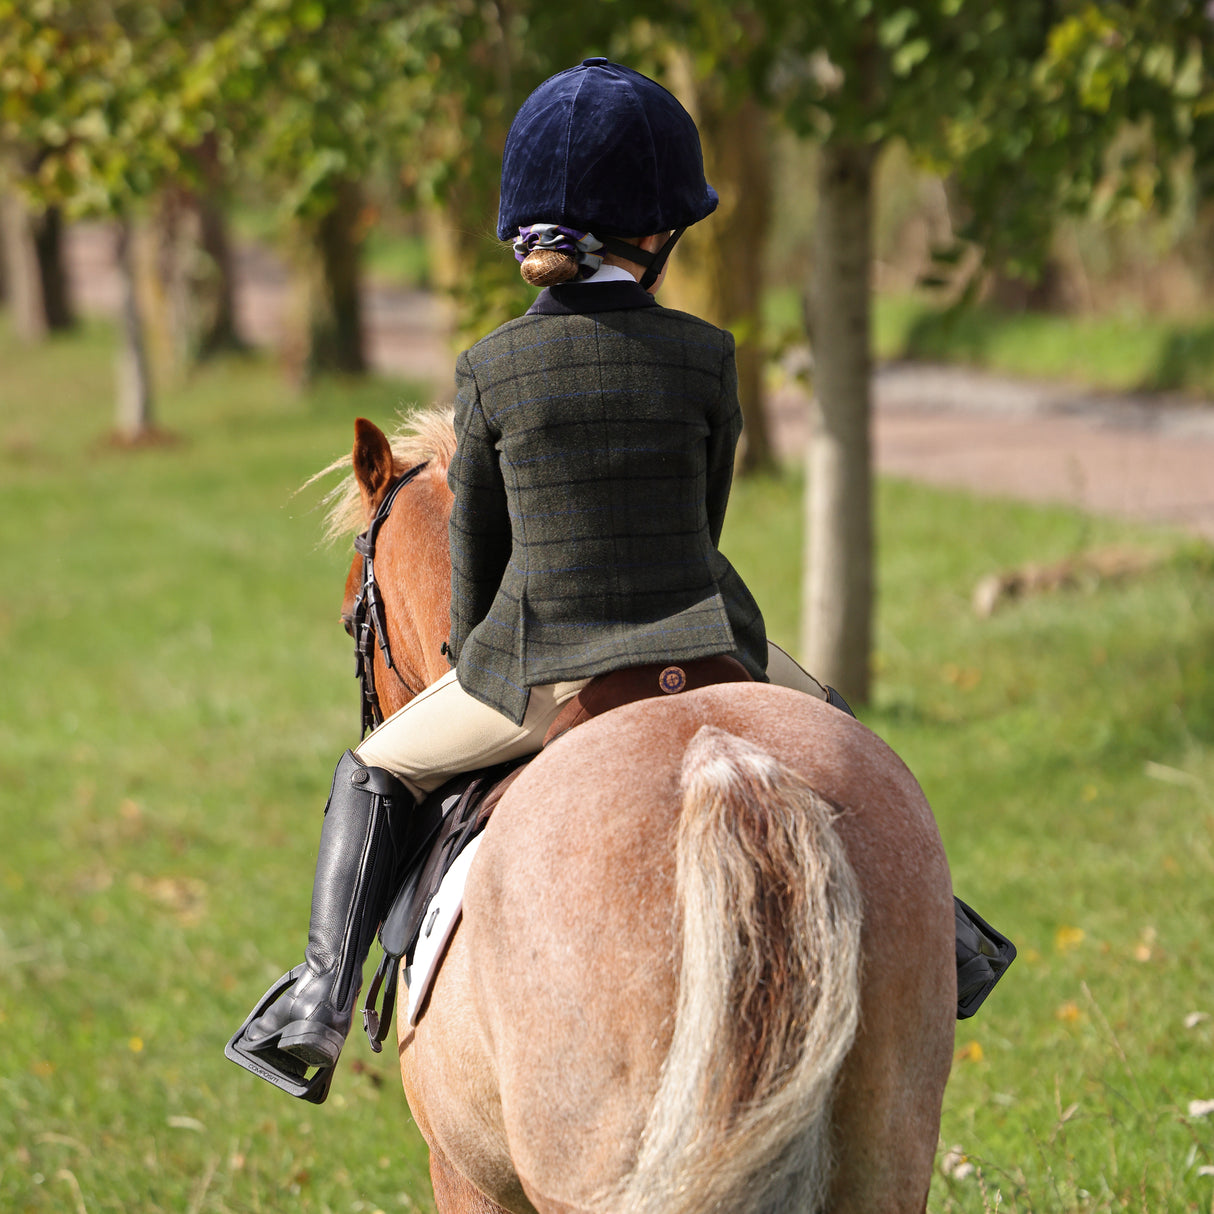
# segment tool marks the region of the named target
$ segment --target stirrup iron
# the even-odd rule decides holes
[[[318,1068],[309,1079],[306,1064],[284,1051],[276,1049],[250,1050],[244,1040],[249,1025],[267,1011],[279,998],[306,970],[306,965],[301,964],[283,975],[271,986],[227,1044],[224,1051],[227,1058],[291,1095],[316,1104],[324,1103],[328,1095],[336,1066]]]

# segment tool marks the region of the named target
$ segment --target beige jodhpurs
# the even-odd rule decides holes
[[[451,670],[378,726],[353,752],[365,765],[383,767],[397,776],[420,799],[455,775],[539,751],[546,733],[562,707],[587,683],[587,679],[531,687],[524,721],[518,726],[505,715],[468,694],[458,682],[455,670]]]
[[[531,687],[524,721],[519,724],[465,692],[452,669],[377,727],[353,752],[362,763],[390,770],[420,799],[455,775],[539,751],[547,731],[563,707],[589,680],[585,679]],[[767,672],[771,682],[826,699],[826,691],[783,650],[769,643]]]

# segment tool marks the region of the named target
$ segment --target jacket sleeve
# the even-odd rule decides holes
[[[510,559],[512,540],[506,493],[495,443],[497,436],[483,410],[480,392],[466,351],[457,358],[455,418],[457,449],[448,469],[448,483],[454,497],[449,527],[449,540],[452,569],[449,648],[452,662],[456,662],[467,636],[488,614]]]
[[[707,471],[706,492],[707,510],[711,537],[714,545],[719,546],[731,487],[736,449],[742,430],[742,414],[738,396],[738,383],[733,335],[722,330],[723,345],[719,395],[709,419],[710,432],[707,444]]]

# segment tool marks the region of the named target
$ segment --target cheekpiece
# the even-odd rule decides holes
[[[511,125],[504,153],[497,235],[500,240],[514,240],[520,229],[536,223],[553,224],[599,236],[628,237],[644,236],[684,228],[710,215],[718,206],[717,192],[705,181],[700,140],[693,120],[676,98],[656,82],[630,68],[601,58],[591,58],[546,80],[526,99]]]

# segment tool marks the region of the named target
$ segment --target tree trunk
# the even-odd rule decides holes
[[[199,356],[204,359],[223,352],[239,352],[248,348],[240,334],[236,317],[235,260],[223,207],[217,196],[207,192],[196,199],[202,249],[209,262],[205,292],[209,298],[209,306],[199,339]]]
[[[987,299],[1000,311],[1016,314],[1027,312],[1060,315],[1075,314],[1083,308],[1079,290],[1068,268],[1056,254],[1051,252],[1047,257],[1035,282],[1023,277],[1013,277],[1003,271],[992,273],[987,289]]]
[[[198,245],[198,219],[190,193],[178,185],[170,185],[161,190],[157,198],[146,254],[139,263],[139,299],[152,301],[151,315],[145,314],[145,333],[158,384],[179,384],[186,378],[196,350],[196,252]]]
[[[120,442],[133,445],[149,437],[154,429],[153,391],[146,348],[143,318],[139,300],[136,243],[133,220],[122,216],[117,226],[116,257],[121,283],[121,344],[118,359],[116,417],[116,436]]]
[[[365,374],[368,368],[364,348],[361,296],[361,234],[359,227],[362,208],[362,191],[357,183],[345,181],[338,184],[334,204],[319,221],[316,237],[321,279],[311,297],[310,342],[310,373],[335,372],[358,375]]]
[[[870,334],[873,171],[877,148],[826,143],[821,148],[813,269],[808,298],[810,334],[814,360],[814,389],[806,469],[806,554],[803,583],[802,650],[809,671],[857,703],[868,700],[873,603],[873,544],[870,412]]]
[[[4,205],[3,197],[0,195],[0,307],[7,305],[9,298],[9,279],[6,264],[6,258],[7,254],[3,228],[4,219],[2,213]]]
[[[0,237],[3,241],[7,279],[7,293],[14,329],[19,339],[31,343],[43,340],[47,333],[46,309],[43,301],[42,284],[32,222],[28,208],[19,194],[9,189],[0,196]]]
[[[64,225],[61,211],[56,207],[49,207],[33,221],[33,240],[37,259],[46,326],[49,331],[65,331],[74,327],[76,320],[71,302],[70,284],[64,254]]]
[[[198,344],[198,357],[203,359],[225,352],[240,352],[248,348],[239,331],[236,316],[236,281],[234,252],[229,235],[225,206],[226,178],[214,133],[205,136],[193,153],[203,185],[193,201],[197,213],[200,243],[206,261],[198,293],[204,299]]]
[[[705,222],[689,229],[672,258],[672,270],[663,289],[663,302],[695,314],[735,333],[739,392],[745,429],[736,462],[739,474],[774,468],[774,458],[764,405],[766,363],[762,338],[763,250],[770,223],[772,204],[772,171],[767,113],[752,95],[731,99],[710,79],[696,79],[689,54],[676,54],[672,59],[672,81],[700,130],[704,149],[706,177],[720,195],[719,207]]]

